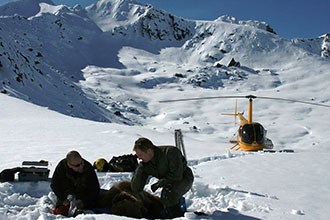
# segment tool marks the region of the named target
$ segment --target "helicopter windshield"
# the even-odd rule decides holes
[[[242,126],[240,126],[239,131],[239,135],[241,136],[241,140],[245,143],[247,144],[251,144],[255,141],[256,143],[261,144],[264,142],[265,138],[265,130],[261,124],[257,123],[253,123],[251,124],[246,124]]]

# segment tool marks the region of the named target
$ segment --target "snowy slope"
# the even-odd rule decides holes
[[[182,129],[188,158],[196,178],[193,188],[186,196],[188,209],[206,211],[215,219],[328,219],[330,172],[328,158],[330,139],[326,132],[329,126],[329,108],[259,99],[254,100],[254,119],[264,125],[276,149],[293,149],[295,153],[257,153],[227,152],[231,146],[228,142],[237,129],[233,117],[221,116],[222,112],[233,114],[235,99],[221,99],[166,103],[159,103],[160,100],[195,97],[230,95],[255,95],[288,98],[330,105],[329,73],[330,63],[327,54],[329,46],[329,35],[325,34],[314,39],[296,39],[288,40],[276,35],[269,25],[259,21],[237,21],[234,17],[224,16],[212,21],[195,21],[177,17],[162,10],[130,0],[101,0],[85,9],[78,6],[71,8],[64,5],[55,5],[50,1],[35,1],[19,0],[0,7],[0,92],[0,130],[1,169],[19,166],[23,160],[49,160],[52,173],[56,165],[70,149],[78,149],[87,160],[92,162],[101,156],[109,159],[113,156],[130,153],[135,139],[141,136],[149,137],[156,144],[174,144],[174,129]],[[0,219],[55,219],[50,210],[54,205],[54,196],[47,183],[0,183]],[[116,181],[129,178],[127,174],[114,176],[100,176],[101,187],[107,189]],[[107,215],[77,216],[77,219],[107,219],[116,217]],[[238,111],[247,113],[247,100],[238,100]],[[227,66],[233,57],[241,66]]]
[[[329,124],[318,125],[318,117],[309,117],[312,122],[308,128],[311,133],[293,131],[292,127],[283,127],[275,129],[270,133],[272,137],[277,134],[284,134],[293,141],[300,142],[296,146],[287,141],[279,144],[277,139],[273,138],[277,145],[295,150],[295,153],[259,153],[227,152],[229,146],[226,128],[229,124],[223,123],[219,124],[219,131],[207,135],[203,130],[191,132],[184,128],[184,140],[190,165],[194,171],[195,181],[192,190],[186,194],[187,205],[189,210],[198,210],[212,214],[212,219],[294,219],[298,218],[313,219],[328,219],[327,208],[330,203],[328,185],[330,178],[328,167],[329,140],[326,139],[326,134],[317,132],[319,127],[325,129]],[[49,160],[51,172],[69,149],[78,149],[87,160],[93,161],[101,156],[109,159],[113,156],[130,153],[135,139],[140,136],[146,136],[152,138],[156,144],[174,143],[173,130],[166,130],[161,127],[153,129],[152,125],[140,126],[126,126],[110,123],[99,123],[68,117],[0,94],[1,103],[7,107],[1,109],[1,153],[2,168],[21,166],[19,161],[28,160]],[[51,191],[47,182],[31,183],[17,183],[0,183],[0,215],[2,219],[15,219],[19,218],[40,219],[55,219],[50,210],[54,207],[54,195]],[[102,188],[107,189],[114,183],[121,180],[130,178],[129,174],[109,175],[99,177]],[[283,108],[278,111],[289,125],[295,126],[297,123],[302,125],[308,121],[295,121],[293,111],[290,116],[285,116]],[[80,215],[75,219],[83,219],[87,218],[96,219],[116,219],[116,216],[102,215]],[[273,122],[266,116],[262,121],[269,126]],[[199,112],[191,111],[191,116],[197,116]],[[212,111],[209,117],[216,115],[218,111]],[[212,109],[212,104],[208,104],[207,108]],[[150,183],[145,189],[150,190]],[[309,143],[311,138],[315,143]]]

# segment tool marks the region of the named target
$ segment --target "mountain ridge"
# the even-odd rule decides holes
[[[225,81],[245,80],[249,74],[257,74],[264,70],[285,66],[288,58],[299,66],[299,59],[314,59],[318,62],[329,63],[329,33],[314,39],[300,39],[286,40],[275,34],[274,30],[266,23],[254,21],[239,21],[229,16],[223,16],[213,21],[197,21],[189,20],[172,15],[162,10],[154,8],[150,5],[143,5],[131,0],[101,0],[90,6],[83,8],[78,5],[72,8],[63,5],[57,6],[51,1],[33,1],[33,7],[24,11],[29,0],[22,0],[0,6],[0,66],[1,92],[48,108],[65,114],[90,120],[129,124],[141,124],[144,118],[153,115],[146,102],[145,98],[129,93],[129,88],[121,88],[120,81],[123,74],[127,75],[126,80],[132,81],[131,85],[146,89],[176,83],[210,89],[218,89],[223,87]],[[113,76],[107,74],[95,77],[89,71],[88,66],[107,68]],[[166,69],[161,71],[152,66],[157,63],[163,63],[175,67],[175,72],[167,73]],[[117,84],[111,84],[112,88],[106,88],[102,81],[107,81],[116,76]],[[103,85],[103,91],[92,86],[86,79]],[[241,66],[229,67],[228,63],[233,57]],[[265,60],[274,59],[273,66],[265,65]],[[144,108],[137,106],[135,102],[143,103]],[[139,63],[140,58],[145,61]]]

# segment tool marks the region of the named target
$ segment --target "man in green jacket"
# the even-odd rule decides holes
[[[134,150],[137,156],[141,161],[134,173],[131,182],[132,190],[137,193],[142,192],[149,176],[152,176],[158,178],[158,182],[153,184],[151,188],[154,193],[158,188],[162,188],[161,195],[161,200],[166,212],[164,217],[169,218],[173,218],[183,216],[183,212],[181,208],[181,203],[182,197],[191,187],[193,183],[194,177],[191,169],[187,166],[187,162],[179,149],[173,146],[156,146],[148,139],[143,137],[136,140],[133,150]]]
[[[53,191],[57,197],[57,202],[56,207],[54,210],[54,214],[60,214],[68,216],[68,211],[71,197],[73,196],[76,200],[77,208],[82,209],[91,209],[96,207],[100,191],[100,186],[96,174],[92,165],[86,160],[82,158],[80,154],[76,151],[70,151],[65,158],[61,160],[55,169],[51,182],[51,187]]]

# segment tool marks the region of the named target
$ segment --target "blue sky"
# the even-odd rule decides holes
[[[236,17],[239,20],[252,20],[265,21],[281,36],[288,39],[295,38],[314,38],[330,31],[330,0],[136,0],[137,2],[149,4],[167,11],[174,15],[195,20],[213,20],[222,15],[228,15]],[[52,0],[57,4],[65,4],[71,6],[78,4],[85,6],[90,5],[97,0]],[[10,1],[11,0],[0,0],[0,4]]]

